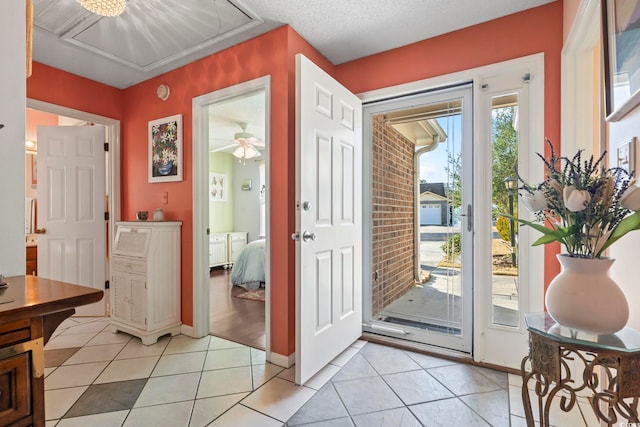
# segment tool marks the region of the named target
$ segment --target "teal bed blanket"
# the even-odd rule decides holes
[[[261,239],[249,243],[244,248],[233,265],[231,275],[231,280],[233,285],[242,286],[249,290],[254,290],[259,288],[261,284],[265,282],[265,267],[264,252],[265,240]]]

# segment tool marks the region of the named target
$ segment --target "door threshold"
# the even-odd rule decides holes
[[[475,361],[471,354],[435,346],[387,336],[380,335],[368,332],[363,332],[361,339],[370,342],[417,353],[462,363],[491,369],[516,375],[522,374],[519,370],[502,366]]]

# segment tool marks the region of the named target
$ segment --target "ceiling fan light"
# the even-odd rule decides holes
[[[254,147],[251,145],[247,145],[247,146],[245,149],[245,158],[248,159],[260,156],[260,154],[258,150]]]
[[[123,13],[126,7],[126,0],[77,0],[84,8],[93,13],[103,16],[112,17],[117,16]]]
[[[243,146],[240,146],[236,148],[236,149],[232,154],[236,157],[240,159],[244,158],[245,156],[245,151]]]

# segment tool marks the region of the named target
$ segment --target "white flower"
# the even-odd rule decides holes
[[[584,210],[590,201],[591,197],[588,191],[584,190],[577,190],[574,186],[570,185],[563,189],[563,198],[564,204],[567,209],[572,212],[578,212]]]
[[[632,211],[640,211],[640,188],[635,185],[628,187],[622,195],[620,201],[621,206]]]
[[[536,190],[532,193],[534,194],[526,193],[522,195],[522,201],[526,208],[532,212],[536,212],[547,208],[548,206],[546,198],[543,192],[539,190]]]

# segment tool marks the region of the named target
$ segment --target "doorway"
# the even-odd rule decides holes
[[[370,129],[373,152],[372,209],[373,223],[372,232],[373,250],[369,330],[467,353],[471,353],[472,333],[472,316],[473,236],[472,219],[468,214],[472,208],[473,190],[472,95],[472,84],[466,84],[388,101],[365,107],[365,130]]]
[[[543,248],[530,246],[538,236],[527,227],[517,228],[511,240],[510,224],[501,224],[506,241],[500,237],[497,228],[498,209],[509,210],[509,193],[503,172],[494,165],[503,163],[503,155],[496,155],[492,147],[500,145],[495,133],[496,123],[514,128],[518,172],[535,182],[542,180],[537,154],[544,149],[544,55],[537,54],[384,89],[362,95],[365,108],[363,132],[365,136],[364,164],[369,166],[364,175],[372,182],[384,178],[375,165],[374,157],[384,155],[391,164],[383,166],[390,170],[399,165],[406,171],[405,184],[394,183],[376,194],[372,185],[364,188],[363,203],[372,216],[364,219],[366,231],[363,235],[365,252],[364,274],[370,277],[364,288],[364,332],[410,347],[471,357],[477,361],[517,369],[528,347],[524,314],[543,311]],[[463,134],[461,149],[462,191],[455,188],[456,174],[444,196],[439,195],[437,186],[420,190],[420,162],[415,156],[434,156],[436,152],[416,149],[416,141],[411,141],[400,156],[389,150],[377,153],[372,137],[372,118],[378,113],[411,117],[412,109],[426,109],[438,100],[422,99],[431,95],[452,93],[470,84],[472,115],[470,125],[457,130],[454,125],[447,133],[447,124],[439,123],[448,137]],[[435,323],[421,318],[384,315],[383,305],[375,306],[374,289],[384,281],[399,282],[399,276],[388,275],[388,267],[394,264],[389,256],[393,251],[406,253],[402,270],[404,289],[381,294],[399,299],[410,290],[416,292],[421,286],[434,287],[422,273],[424,264],[418,256],[426,233],[420,233],[420,218],[421,208],[426,228],[439,215],[454,227],[452,233],[456,236],[455,224],[459,223],[460,249],[459,266],[446,265],[447,251],[454,251],[452,258],[456,259],[458,242],[436,244],[431,248],[444,263],[433,269],[433,276],[451,269],[459,269],[459,279],[462,296],[461,304],[472,304],[465,315],[464,307],[457,318],[455,297],[452,312],[444,319],[453,320],[453,324],[440,323],[441,331],[415,331],[419,323]],[[406,237],[382,252],[382,268],[375,268],[375,249],[381,240],[371,232],[384,219],[390,219],[385,237],[394,236],[402,229]],[[392,204],[386,211],[375,213],[373,202],[378,195],[392,199],[402,195],[404,205]],[[517,207],[517,189],[512,189],[514,213],[531,220],[533,215]],[[501,257],[504,269],[509,275],[496,274],[493,257]],[[463,348],[453,346],[469,333],[473,339]],[[458,165],[445,156],[445,166],[454,172]],[[443,297],[458,296],[454,285],[451,291],[445,290]],[[398,324],[390,323],[385,317],[400,317]],[[455,143],[451,153],[457,162]],[[446,242],[453,236],[447,235],[439,240]],[[461,322],[462,328],[458,334],[456,322]],[[404,189],[411,186],[412,198]],[[497,239],[501,240],[496,252],[494,245]],[[461,194],[460,202],[455,201],[457,192]],[[470,229],[472,238],[464,239]],[[465,254],[473,256],[471,260],[465,258]],[[417,202],[410,206],[409,200]]]
[[[110,213],[109,218],[104,221],[105,232],[97,232],[105,238],[102,243],[105,255],[104,264],[104,280],[96,280],[96,283],[89,283],[85,280],[80,284],[100,289],[105,291],[105,297],[97,303],[77,308],[77,316],[101,316],[108,315],[110,311],[109,298],[109,292],[106,288],[106,283],[110,274],[109,270],[110,246],[107,242],[113,239],[115,232],[115,223],[120,219],[119,146],[120,122],[116,120],[77,110],[37,100],[27,99],[27,126],[26,139],[33,142],[33,148],[27,150],[27,171],[32,172],[27,178],[27,198],[32,200],[30,206],[37,207],[38,187],[36,159],[37,147],[37,127],[41,125],[50,126],[85,126],[92,125],[103,126],[105,130],[104,138],[108,144],[109,150],[105,153],[104,176],[105,211]],[[31,244],[37,257],[41,258],[40,248],[37,242],[37,231],[42,232],[46,231],[40,225],[31,223],[25,226],[27,237],[27,245]],[[31,218],[37,218],[34,208]],[[88,272],[82,277],[91,276]],[[36,266],[35,273],[39,273]]]
[[[194,303],[195,330],[207,326],[206,330],[196,331],[197,336],[209,334],[268,351],[269,345],[269,243],[268,210],[269,192],[269,78],[265,77],[217,91],[194,99]]]

